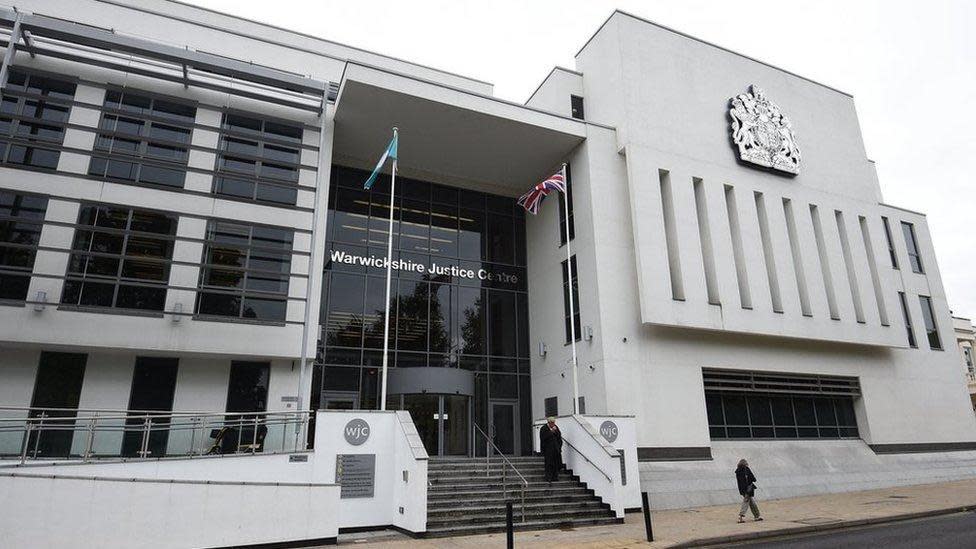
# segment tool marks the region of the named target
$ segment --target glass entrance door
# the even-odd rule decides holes
[[[393,395],[388,399],[388,408],[409,411],[415,425],[429,455],[433,456],[448,455],[468,455],[470,431],[469,426],[469,397],[457,395],[415,394]]]
[[[515,455],[519,453],[519,442],[516,434],[517,402],[501,402],[491,401],[490,431],[494,444],[503,454],[510,455]]]

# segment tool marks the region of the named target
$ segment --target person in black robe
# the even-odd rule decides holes
[[[545,464],[545,481],[552,482],[557,480],[559,472],[562,467],[561,457],[562,439],[561,432],[556,424],[554,417],[549,417],[547,424],[541,427],[540,432],[540,448],[544,458]]]

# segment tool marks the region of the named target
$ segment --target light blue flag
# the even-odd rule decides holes
[[[387,159],[390,158],[395,161],[397,158],[398,138],[396,132],[392,139],[369,177],[364,184],[364,189],[369,190],[377,178]]]

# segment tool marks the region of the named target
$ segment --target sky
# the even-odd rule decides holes
[[[926,213],[950,307],[956,315],[976,318],[976,197],[972,175],[976,152],[976,31],[976,2],[961,0],[846,0],[756,0],[734,2],[713,0],[275,0],[191,0],[196,4],[494,83],[497,97],[523,103],[555,64],[574,69],[574,55],[614,9],[620,9],[853,94],[869,159],[875,160],[885,203]]]

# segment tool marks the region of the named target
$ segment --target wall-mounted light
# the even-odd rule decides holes
[[[548,345],[544,342],[540,341],[539,346],[539,355],[542,357],[546,357],[546,356],[548,352]]]
[[[34,310],[38,312],[42,311],[46,308],[47,298],[47,292],[43,290],[38,290],[35,297]]]
[[[176,302],[174,306],[171,319],[173,323],[178,323],[181,321],[183,309],[183,306],[181,302]]]
[[[582,328],[582,334],[584,339],[590,342],[593,338],[593,330],[592,326],[587,325]]]

